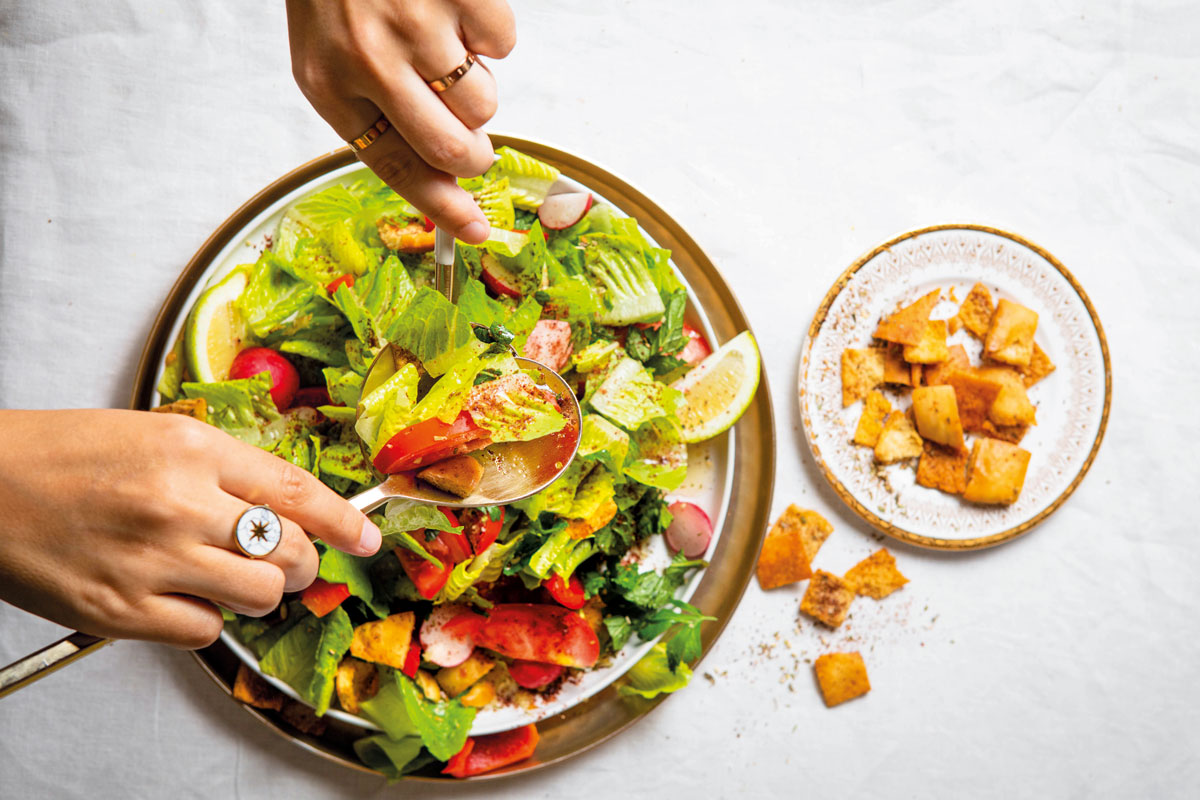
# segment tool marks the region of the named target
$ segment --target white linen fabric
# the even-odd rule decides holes
[[[1026,537],[991,551],[960,555],[929,553],[887,541],[911,584],[882,602],[859,598],[847,627],[831,634],[798,617],[799,589],[748,590],[739,610],[690,687],[626,733],[563,766],[477,789],[389,788],[375,778],[329,766],[258,725],[218,691],[185,653],[143,643],[119,643],[0,703],[0,797],[560,796],[970,796],[1189,796],[1199,783],[1200,541],[1188,509],[1200,485],[1198,396],[1200,352],[1200,5],[1182,0],[1020,0],[967,3],[945,0],[641,3],[515,2],[520,42],[510,59],[493,65],[502,95],[493,129],[553,142],[629,178],[685,226],[718,264],[750,317],[763,352],[779,431],[773,516],[792,502],[822,511],[836,526],[816,565],[838,574],[881,545],[826,487],[806,451],[795,399],[796,364],[809,319],[833,279],[859,254],[900,231],[949,221],[985,223],[1023,235],[1057,255],[1088,290],[1106,327],[1116,381],[1107,439],[1089,476],[1064,508]],[[139,1],[96,3],[0,2],[0,407],[126,406],[137,360],[158,309],[182,267],[212,229],[263,185],[300,163],[341,145],[292,84],[282,3]],[[830,711],[822,705],[807,662],[824,651],[860,649],[870,670],[871,694]],[[58,638],[61,628],[0,605],[0,664]]]

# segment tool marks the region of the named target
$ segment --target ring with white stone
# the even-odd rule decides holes
[[[273,552],[281,541],[283,529],[280,516],[266,505],[255,505],[248,508],[239,516],[234,529],[234,539],[239,550],[245,555],[251,558],[262,558]]]

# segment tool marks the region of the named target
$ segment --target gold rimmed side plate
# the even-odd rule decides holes
[[[1060,507],[1082,481],[1098,451],[1106,428],[1111,402],[1111,366],[1106,338],[1094,306],[1074,276],[1050,252],[1014,234],[983,225],[957,224],[928,227],[901,234],[866,253],[841,274],[820,304],[801,353],[798,393],[802,422],[813,457],[832,489],[857,515],[883,533],[917,546],[952,551],[980,549],[1006,542],[1030,530]],[[867,347],[879,318],[935,288],[944,290],[932,318],[950,317],[976,281],[987,286],[995,299],[1006,297],[1029,307],[1040,314],[1036,339],[1058,368],[1028,390],[1038,418],[1020,445],[1033,453],[1022,493],[1014,505],[999,507],[978,506],[917,484],[911,463],[876,468],[871,450],[851,443],[863,404],[841,407],[840,355],[844,349]],[[980,346],[962,330],[950,339],[966,346],[975,364]]]
[[[774,427],[766,375],[754,401],[735,429],[726,511],[716,550],[691,602],[716,619],[702,628],[704,653],[708,651],[732,615],[752,574],[771,505],[774,476]],[[660,208],[624,180],[579,157],[540,143],[508,136],[492,135],[493,146],[510,146],[560,168],[564,176],[583,185],[635,219],[658,245],[672,250],[672,259],[690,285],[692,301],[702,307],[718,343],[750,328],[746,316],[714,265],[689,235]],[[356,162],[351,150],[332,152],[296,169],[267,186],[226,220],[207,240],[184,269],[160,310],[139,364],[130,407],[147,409],[153,403],[155,375],[169,348],[171,332],[209,267],[249,224],[280,199],[322,177]],[[533,760],[470,780],[487,780],[542,768],[592,748],[640,719],[666,697],[649,701],[619,696],[622,679],[565,712],[538,722],[540,741]],[[331,719],[321,736],[304,735],[284,723],[276,714],[243,706],[246,711],[278,734],[317,755],[357,770],[371,772],[354,756],[353,741],[366,733],[360,728]],[[195,654],[204,671],[230,696],[240,660],[221,642]],[[441,781],[446,779],[433,776],[414,776],[418,780]]]

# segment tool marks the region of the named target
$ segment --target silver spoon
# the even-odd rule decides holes
[[[495,444],[473,454],[485,469],[480,483],[468,497],[457,497],[418,480],[412,472],[383,476],[381,483],[351,498],[350,502],[365,513],[392,498],[406,499],[458,508],[506,504],[529,496],[544,488],[561,475],[574,457],[579,446],[582,413],[574,393],[559,374],[540,362],[517,356],[518,366],[541,377],[535,381],[554,392],[568,422],[563,432],[532,441]],[[449,300],[454,301],[457,287],[454,271],[454,238],[438,227],[435,231],[435,287]],[[362,397],[387,380],[397,369],[391,348],[386,346],[374,360],[364,381]]]

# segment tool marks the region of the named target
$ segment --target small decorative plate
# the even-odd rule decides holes
[[[814,459],[836,493],[861,517],[882,532],[914,545],[947,550],[969,550],[1000,544],[1026,532],[1055,511],[1080,483],[1097,453],[1106,427],[1111,399],[1111,368],[1106,340],[1097,313],[1081,286],[1062,264],[1047,251],[1011,233],[980,225],[940,225],[903,234],[864,254],[839,277],[822,302],[809,329],[799,368],[799,404],[804,428]],[[879,318],[939,287],[943,293],[930,318],[949,318],[976,282],[984,283],[996,301],[1006,297],[1039,313],[1036,340],[1058,368],[1029,389],[1030,399],[1037,408],[1037,421],[1020,444],[1032,454],[1020,499],[1008,506],[980,506],[916,484],[914,464],[875,465],[872,451],[851,442],[863,404],[842,408],[840,360],[843,349],[867,347]],[[973,363],[979,363],[980,345],[962,330],[949,338],[949,344],[963,343]]]

